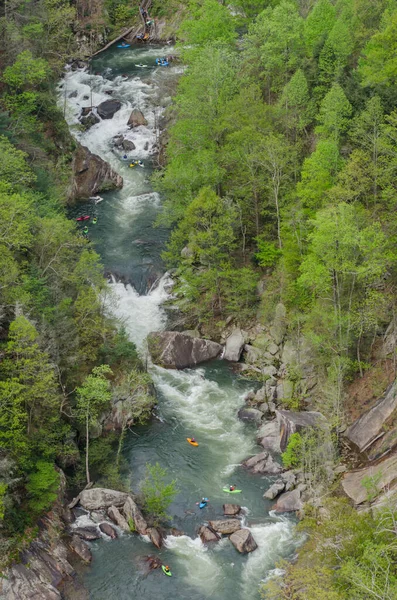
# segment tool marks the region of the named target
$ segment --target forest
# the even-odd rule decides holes
[[[177,51],[185,70],[168,113],[165,166],[154,174],[154,182],[165,201],[159,222],[172,230],[163,259],[176,278],[176,302],[189,327],[202,327],[214,337],[231,317],[243,325],[268,322],[280,300],[287,308],[289,334],[305,335],[315,350],[316,367],[324,378],[324,403],[320,408],[336,431],[343,425],[347,384],[370,369],[374,344],[396,314],[397,159],[397,0],[236,0],[231,7],[216,0],[194,0],[188,3],[153,1],[153,15],[162,17],[180,11]],[[65,0],[5,0],[0,17],[0,449],[0,547],[4,565],[34,536],[37,518],[52,506],[59,484],[59,468],[65,469],[76,486],[90,480],[90,470],[105,481],[121,486],[119,472],[109,466],[120,445],[120,435],[90,441],[85,435],[122,387],[137,395],[137,420],[148,413],[150,383],[132,343],[106,311],[107,285],[99,257],[66,216],[75,144],[56,102],[56,84],[68,59],[79,56],[76,41],[76,22],[88,33],[104,27],[115,33],[137,12],[124,0],[90,3]],[[316,515],[308,515],[300,527],[310,536],[294,565],[283,565],[285,578],[265,584],[265,599],[354,600],[397,597],[395,515],[358,515],[343,499],[330,498],[326,523],[319,524]],[[90,468],[83,461],[90,443]],[[339,437],[332,438],[338,454]]]

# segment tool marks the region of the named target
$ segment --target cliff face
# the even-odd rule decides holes
[[[91,153],[85,146],[80,146],[75,154],[73,164],[73,173],[74,175],[69,197],[72,202],[81,199],[86,199],[101,192],[123,187],[123,178],[113,170],[108,163],[104,161],[98,156]]]

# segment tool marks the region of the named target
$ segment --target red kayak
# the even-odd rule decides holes
[[[91,218],[90,215],[86,215],[76,218],[76,221],[85,221],[90,219]]]

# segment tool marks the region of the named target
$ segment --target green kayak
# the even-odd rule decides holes
[[[223,491],[227,493],[233,494],[237,493],[241,493],[242,491],[243,490],[236,489],[231,491],[231,490],[227,488],[223,488]]]
[[[164,565],[162,565],[162,569],[164,573],[168,576],[172,576],[172,574],[170,570],[166,571],[168,570],[166,570]]]

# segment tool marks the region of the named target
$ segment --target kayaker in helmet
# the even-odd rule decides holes
[[[236,489],[236,485],[230,485],[229,488],[230,491],[234,491]]]
[[[86,225],[83,230],[83,234],[85,235],[88,234],[88,228]]]
[[[196,441],[194,437],[192,437],[191,440],[192,443],[196,443]]]
[[[170,570],[168,566],[166,565],[164,568],[165,572],[167,572],[167,574]]]
[[[93,224],[96,224],[97,222],[97,217],[94,217],[93,220]]]

